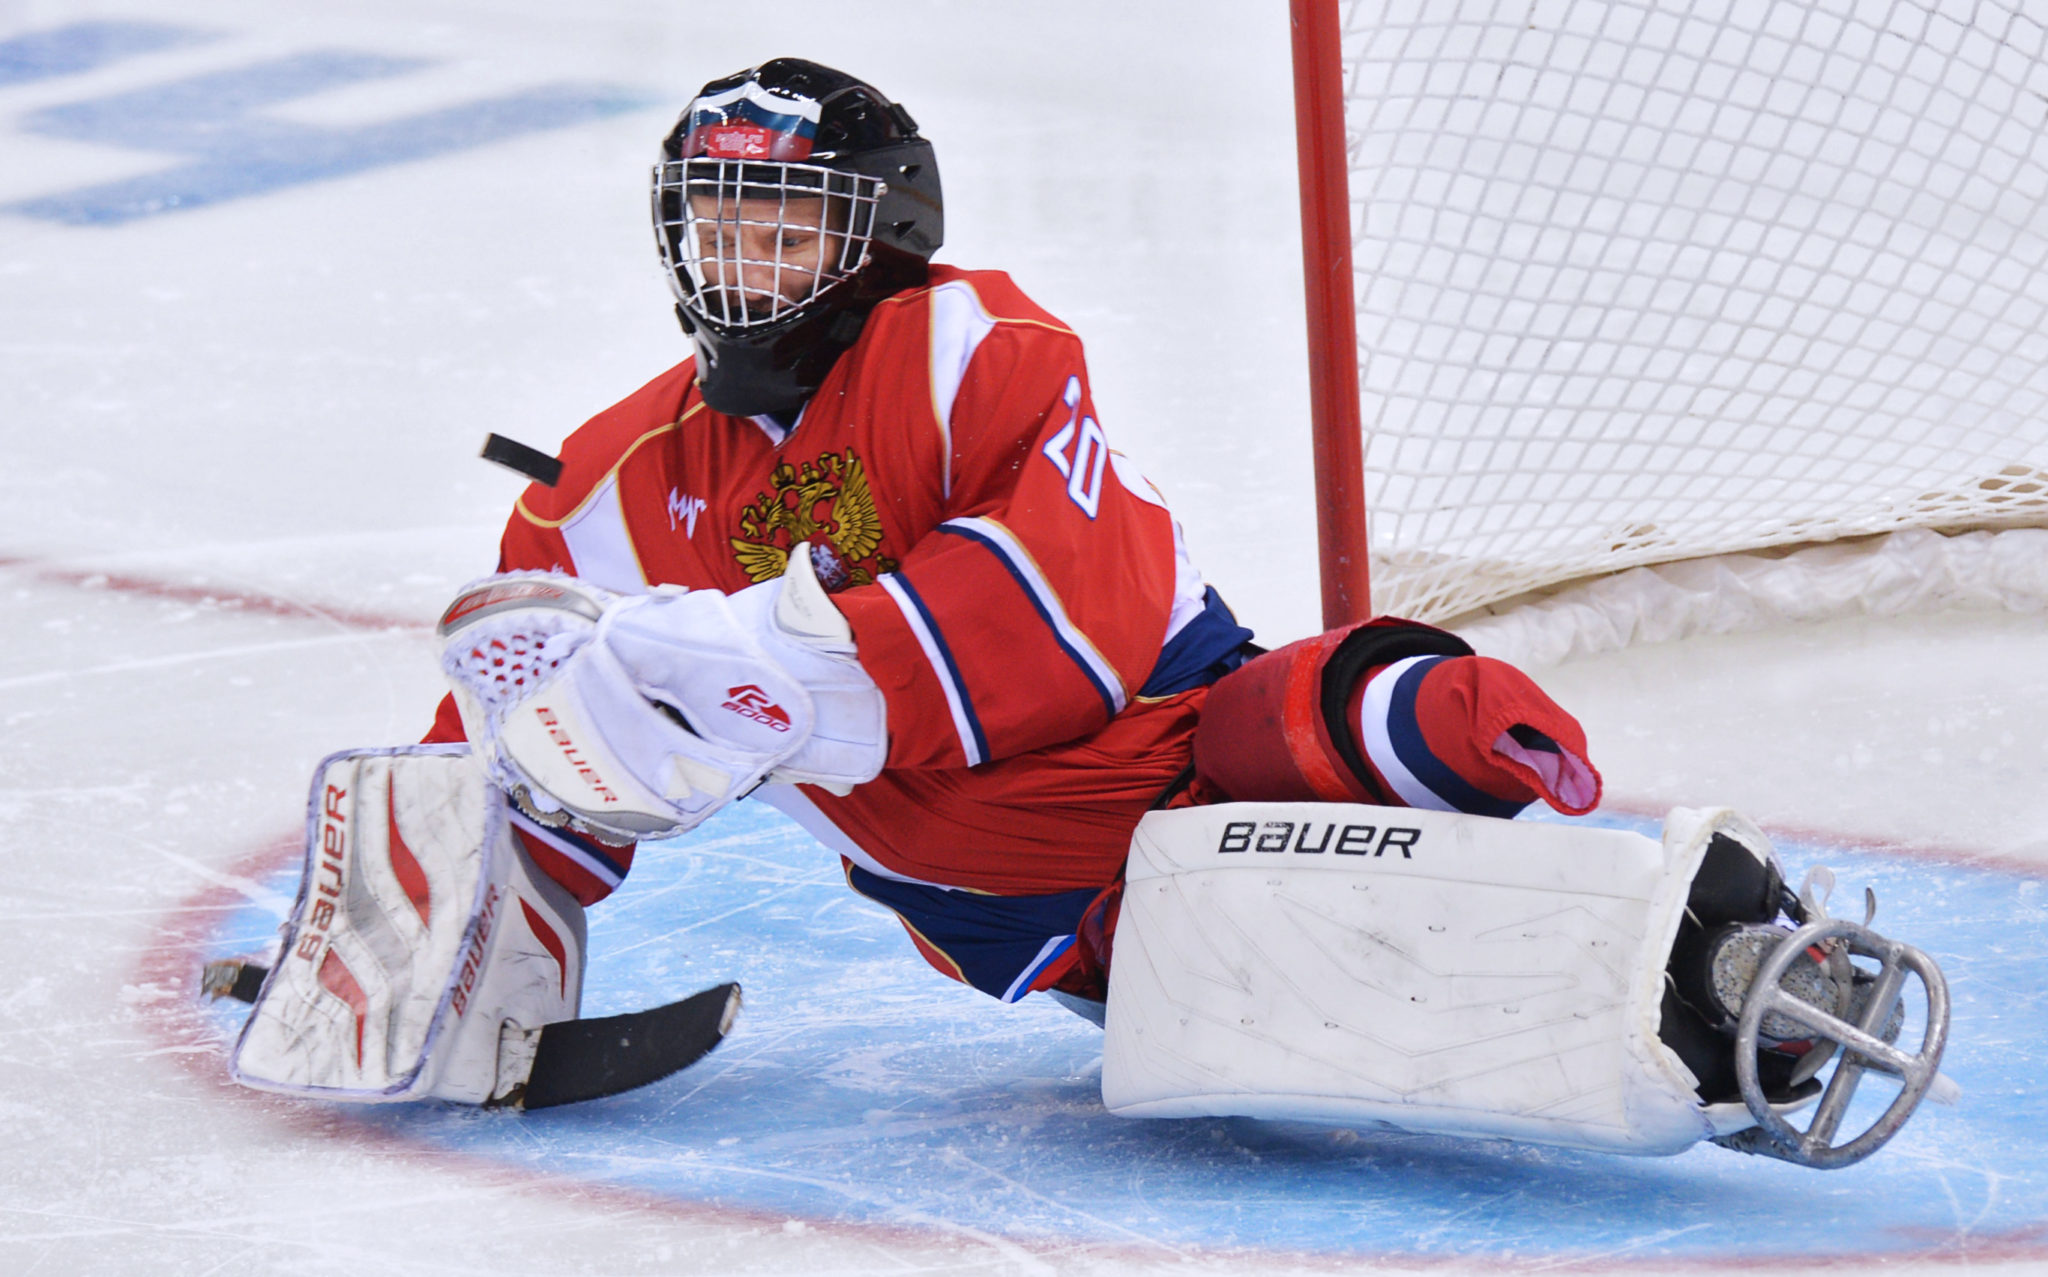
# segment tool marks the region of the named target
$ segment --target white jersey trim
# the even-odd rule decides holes
[[[1017,579],[1027,587],[1060,640],[1063,648],[1093,674],[1113,705],[1112,716],[1124,709],[1129,699],[1120,675],[1069,617],[1056,590],[1045,577],[1028,550],[1004,525],[991,519],[974,517],[948,520],[940,526],[965,529],[975,533],[1002,556]]]
[[[509,820],[525,834],[544,844],[573,863],[610,890],[615,890],[623,883],[620,875],[571,841],[516,811],[508,809]]]
[[[1193,564],[1185,546],[1182,528],[1177,519],[1172,522],[1175,556],[1175,592],[1162,649],[1190,623],[1205,612],[1207,605],[1207,585],[1199,569]]]
[[[1368,681],[1360,709],[1360,726],[1367,757],[1404,802],[1414,809],[1457,812],[1458,808],[1437,794],[1411,772],[1396,753],[1388,728],[1393,694],[1403,674],[1419,663],[1440,659],[1433,656],[1415,656],[1390,664]]]
[[[773,416],[768,414],[753,415],[747,418],[769,439],[771,445],[779,448],[800,426],[809,405],[808,399],[798,410],[796,415],[789,426],[785,427]]]
[[[965,373],[981,343],[998,322],[987,313],[970,282],[956,279],[931,290],[930,347],[930,378],[933,407],[943,446],[941,496],[950,499],[953,454],[950,419]]]
[[[918,641],[943,691],[967,765],[972,766],[986,761],[977,742],[977,734],[967,712],[968,700],[965,689],[957,685],[951,663],[925,621],[921,610],[908,596],[893,574],[880,576],[877,582],[897,605],[909,628]]]
[[[1049,964],[1067,951],[1076,941],[1077,937],[1071,934],[1049,938],[1033,959],[1006,989],[1000,1000],[1006,1003],[1015,1003],[1032,990],[1031,986]]]
[[[623,593],[641,593],[646,591],[646,581],[626,526],[617,486],[617,475],[613,472],[604,481],[574,516],[561,525],[560,531],[575,566],[576,575],[592,584]]]
[[[1120,483],[1131,495],[1142,501],[1164,510],[1170,508],[1162,492],[1143,474],[1134,460],[1124,453],[1112,448],[1109,453],[1111,467]]]

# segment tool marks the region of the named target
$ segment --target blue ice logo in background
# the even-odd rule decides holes
[[[70,225],[117,225],[148,216],[197,208],[598,119],[646,105],[646,99],[616,86],[557,84],[467,102],[394,120],[350,127],[326,127],[267,117],[261,112],[280,103],[359,83],[400,76],[433,65],[430,61],[343,50],[316,50],[31,112],[20,121],[23,130],[44,137],[172,154],[184,162],[143,176],[97,184],[1,206],[7,212]],[[118,60],[212,39],[210,33],[152,23],[86,22],[0,41],[0,87],[90,71]]]

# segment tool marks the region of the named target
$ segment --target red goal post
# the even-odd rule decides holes
[[[1344,99],[1337,0],[1290,0],[1302,233],[1310,370],[1311,409],[1323,626],[1333,628],[1371,616],[1363,473]]]

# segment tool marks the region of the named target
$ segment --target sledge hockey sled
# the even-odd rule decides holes
[[[1789,891],[1765,835],[1732,810],[1674,810],[1659,841],[1630,832],[1416,810],[1330,804],[1229,804],[1148,814],[1135,835],[1109,985],[1103,1078],[1105,1105],[1123,1116],[1255,1116],[1528,1141],[1619,1153],[1674,1154],[1704,1140],[1817,1168],[1848,1166],[1889,1141],[1928,1094],[1954,1090],[1937,1076],[1950,1018],[1945,980],[1933,959],[1858,922],[1825,914],[1825,870]],[[1858,1135],[1837,1141],[1852,1101],[1873,1074],[1897,1084],[1897,1095]],[[1920,990],[1912,1016],[1903,1005],[1910,981]]]

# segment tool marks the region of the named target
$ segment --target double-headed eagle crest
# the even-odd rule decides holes
[[[883,527],[861,460],[851,448],[842,455],[827,452],[798,466],[781,462],[770,475],[771,488],[742,510],[739,521],[740,536],[730,539],[738,563],[756,584],[782,575],[793,546],[808,541],[813,545],[813,565],[827,591],[874,583],[877,574],[895,570],[898,561],[875,554],[883,539]]]

